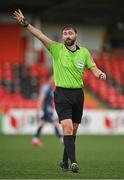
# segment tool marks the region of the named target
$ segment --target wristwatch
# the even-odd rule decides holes
[[[28,27],[29,23],[26,18],[22,19],[20,22],[23,26],[24,27]]]

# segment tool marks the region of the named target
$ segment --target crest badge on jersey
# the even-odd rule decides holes
[[[83,60],[79,60],[77,63],[77,67],[78,69],[82,69],[84,65]]]

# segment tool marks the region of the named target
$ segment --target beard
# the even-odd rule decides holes
[[[69,38],[65,41],[65,45],[70,46],[74,45],[74,44],[76,40],[77,39],[72,39]]]

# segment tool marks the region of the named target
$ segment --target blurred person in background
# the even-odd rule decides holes
[[[53,106],[53,76],[51,76],[46,79],[45,80],[41,86],[39,95],[37,103],[37,117],[39,121],[39,125],[33,138],[32,139],[32,144],[37,147],[42,147],[43,145],[42,141],[40,139],[40,135],[41,137],[42,130],[45,124],[49,122],[50,123],[54,126],[55,133],[58,138],[59,138],[60,142],[63,142],[62,134],[61,136],[58,120],[57,114],[55,117],[55,114]]]
[[[36,28],[29,23],[20,10],[14,11],[14,16],[17,21],[29,31],[42,42],[52,55],[53,61],[54,79],[56,88],[54,92],[54,96],[55,106],[63,131],[64,152],[63,153],[62,162],[59,164],[63,172],[70,171],[74,173],[79,173],[79,168],[76,157],[75,145],[76,136],[79,125],[81,121],[83,110],[84,95],[83,92],[83,74],[86,69],[90,69],[94,76],[101,80],[106,80],[106,74],[99,69],[93,60],[87,48],[79,47],[76,43],[77,35],[77,31],[75,27],[71,25],[68,25],[62,28],[62,39],[65,43],[57,43],[48,38],[42,31]],[[71,163],[69,167],[69,159]]]

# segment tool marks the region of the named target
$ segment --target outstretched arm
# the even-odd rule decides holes
[[[49,50],[50,46],[50,41],[51,41],[47,36],[42,33],[42,31],[41,31],[30,24],[28,22],[22,13],[20,9],[16,10],[18,11],[14,11],[13,16],[14,14],[14,17],[19,23],[25,27],[27,27],[28,30],[36,37],[47,47],[45,48],[48,48]]]
[[[102,80],[106,80],[106,74],[100,70],[96,65],[95,67],[93,67],[90,69],[94,76]]]

